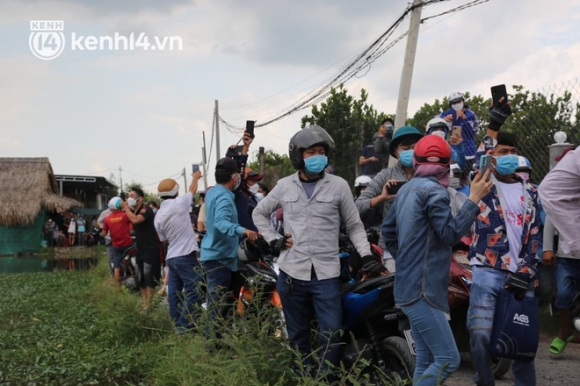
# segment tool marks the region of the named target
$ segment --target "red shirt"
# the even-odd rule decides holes
[[[111,238],[112,244],[115,247],[127,247],[133,245],[133,240],[130,234],[131,227],[131,223],[129,219],[125,213],[121,211],[113,211],[110,215],[105,218],[102,230],[108,230]]]

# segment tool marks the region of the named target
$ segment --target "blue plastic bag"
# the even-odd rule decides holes
[[[535,358],[539,342],[539,299],[535,297],[525,297],[520,300],[515,298],[513,293],[505,289],[499,293],[497,300],[492,333],[491,335],[489,349],[492,356],[502,357],[525,362],[530,362]]]

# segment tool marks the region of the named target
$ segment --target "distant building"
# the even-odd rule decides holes
[[[55,175],[59,190],[63,196],[79,201],[83,204],[83,208],[76,208],[72,211],[76,213],[82,213],[88,215],[97,215],[107,208],[107,203],[110,198],[117,195],[118,187],[106,178],[97,176],[63,175]]]
[[[44,223],[48,215],[60,215],[74,208],[81,209],[83,204],[76,200],[60,195],[56,179],[48,158],[0,158],[0,203],[0,255],[38,252],[41,248],[41,242],[43,238]]]

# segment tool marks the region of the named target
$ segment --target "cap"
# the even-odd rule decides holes
[[[250,168],[246,167],[245,170],[245,176],[244,178],[248,180],[258,181],[263,179],[263,174],[260,174],[254,171]]]
[[[561,154],[559,156],[555,157],[555,161],[559,162],[567,153],[575,149],[575,146],[570,146],[566,148],[565,148]]]
[[[237,163],[234,159],[225,157],[226,158],[222,158],[217,162],[216,167],[216,172],[220,171],[221,172],[236,173],[238,172]]]
[[[450,164],[451,156],[451,148],[446,140],[438,136],[432,135],[428,135],[418,141],[415,146],[413,155],[414,157],[414,165],[429,164],[436,164],[445,166]]]
[[[178,193],[179,189],[179,184],[173,179],[168,178],[161,181],[158,186],[158,193],[159,197],[172,197],[176,195]]]

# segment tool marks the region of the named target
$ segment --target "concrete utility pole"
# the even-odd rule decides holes
[[[415,57],[423,3],[423,0],[414,0],[412,6],[415,8],[411,11],[410,26],[408,36],[404,61],[401,78],[397,105],[395,123],[395,130],[400,127],[405,125],[406,120],[411,84]]]
[[[259,173],[262,174],[264,173],[265,165],[265,151],[264,147],[259,147],[259,158],[258,156],[259,164]]]
[[[216,148],[216,162],[220,160],[221,154],[220,148],[219,117],[219,113],[218,100],[215,100],[215,128]]]
[[[202,153],[203,161],[202,159],[203,170],[203,174],[204,186],[206,190],[208,186],[207,183],[207,166],[206,147],[205,137],[205,133],[203,130],[203,142]]]
[[[184,166],[182,173],[184,181],[184,193],[187,194],[188,190],[186,175],[186,169]]]
[[[119,171],[120,187],[119,193],[120,195],[123,191],[123,187],[122,174],[122,168],[123,167],[119,166]]]

